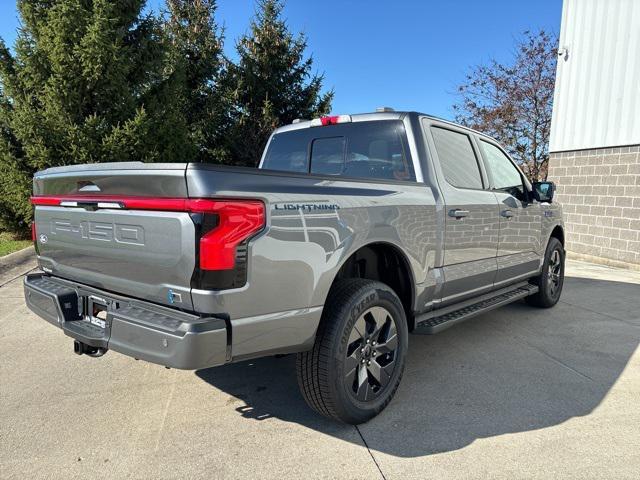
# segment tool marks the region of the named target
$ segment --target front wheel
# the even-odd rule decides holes
[[[560,241],[556,238],[552,237],[547,246],[546,252],[541,274],[532,281],[540,288],[537,293],[526,298],[527,303],[536,307],[547,308],[554,306],[559,300],[562,291],[564,279],[565,259],[565,254],[564,249]]]
[[[324,416],[347,423],[356,424],[366,422],[382,411],[392,399],[398,387],[403,373],[408,342],[408,329],[402,304],[391,288],[379,282],[361,279],[338,280],[332,288],[327,300],[313,349],[297,355],[297,377],[302,394],[309,406]]]

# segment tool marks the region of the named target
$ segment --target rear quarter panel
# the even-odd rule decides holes
[[[382,242],[392,244],[401,250],[410,266],[414,282],[419,291],[436,283],[427,275],[434,265],[436,250],[436,204],[432,190],[421,183],[355,181],[250,169],[225,169],[202,165],[188,168],[187,177],[189,195],[194,197],[257,198],[265,202],[267,213],[267,228],[249,243],[248,282],[243,288],[223,292],[193,291],[192,296],[195,309],[201,312],[229,314],[231,321],[272,314],[285,316],[295,312],[300,316],[310,309],[321,310],[335,276],[342,265],[356,250],[365,245]],[[317,325],[311,323],[310,338],[314,336]],[[284,326],[293,329],[297,326]]]

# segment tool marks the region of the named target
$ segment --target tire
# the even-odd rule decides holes
[[[565,251],[560,241],[556,237],[551,237],[547,246],[541,274],[530,282],[540,287],[537,293],[525,298],[526,302],[530,305],[542,308],[549,308],[554,306],[559,300],[563,288],[565,265]]]
[[[337,280],[328,296],[312,350],[298,354],[296,363],[298,383],[304,399],[311,408],[329,418],[350,424],[364,423],[379,414],[391,401],[400,383],[404,369],[408,344],[408,330],[404,310],[398,297],[390,287],[377,281],[358,279]]]

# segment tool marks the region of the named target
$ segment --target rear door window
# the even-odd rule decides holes
[[[329,175],[339,175],[356,178],[405,181],[415,181],[415,174],[407,145],[406,134],[402,120],[385,120],[383,121],[355,122],[328,126],[304,128],[274,135],[268,148],[262,168],[295,172],[307,171],[314,174]]]
[[[478,162],[472,146],[470,137],[468,135],[444,128],[433,126],[431,130],[441,167],[445,178],[448,183],[455,187],[473,189],[482,189],[483,185]]]

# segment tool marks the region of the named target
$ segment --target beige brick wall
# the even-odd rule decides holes
[[[566,229],[566,247],[569,252],[636,265],[640,265],[640,146],[632,146],[571,152],[551,153],[548,179],[557,183],[556,198],[563,206]]]

